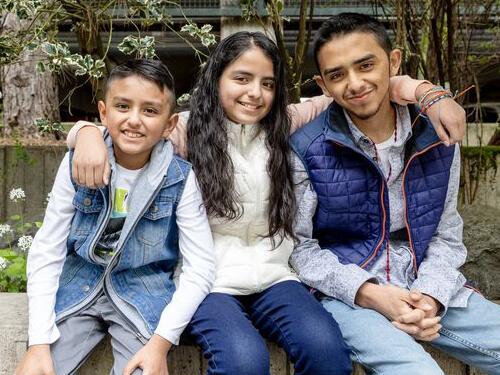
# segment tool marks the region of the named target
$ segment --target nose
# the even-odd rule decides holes
[[[133,109],[135,110],[130,111],[129,114],[128,122],[130,126],[136,127],[140,125],[140,114],[139,110]]]
[[[361,76],[355,71],[350,71],[348,75],[348,87],[350,91],[355,93],[362,92],[365,88],[365,83]]]
[[[260,98],[261,96],[261,86],[260,82],[256,81],[252,81],[249,85],[248,90],[248,96],[254,98]]]

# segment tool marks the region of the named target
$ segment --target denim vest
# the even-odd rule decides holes
[[[189,163],[173,155],[173,146],[168,142],[159,142],[154,148],[148,165],[139,175],[131,190],[130,209],[125,221],[114,255],[107,265],[94,254],[94,248],[109,220],[113,200],[109,193],[114,191],[114,182],[113,173],[109,187],[101,189],[91,189],[75,184],[76,193],[72,204],[76,208],[67,242],[67,255],[59,282],[55,308],[57,323],[89,306],[104,291],[111,302],[142,338],[148,339],[154,331],[158,323],[162,312],[171,299],[175,289],[173,275],[179,253],[178,238],[178,230],[175,212],[183,191],[187,177],[191,167]],[[115,170],[111,141],[107,139],[109,154],[113,171]],[[73,159],[70,153],[70,164]]]
[[[320,246],[334,252],[343,264],[354,263],[365,269],[370,267],[388,243],[390,223],[389,200],[385,177],[376,163],[356,146],[341,107],[333,102],[323,113],[292,136],[292,147],[304,164],[318,198],[318,207],[313,220],[314,231],[313,237],[318,239]],[[446,147],[440,141],[431,124],[427,119],[419,117],[412,130],[412,136],[405,145],[405,164],[403,179],[405,202],[406,237],[409,241],[413,256],[415,272],[422,261],[429,243],[435,233],[443,211],[448,188],[450,169],[454,155],[454,147]],[[412,120],[418,115],[418,109],[409,107]]]

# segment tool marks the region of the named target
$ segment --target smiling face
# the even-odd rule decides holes
[[[272,107],[274,99],[275,93],[274,68],[271,59],[264,54],[260,48],[254,47],[243,53],[225,68],[219,80],[219,95],[222,107],[227,117],[234,122],[242,124],[256,124],[268,114]]]
[[[152,149],[161,138],[167,136],[175,126],[178,118],[177,114],[171,116],[170,91],[165,88],[161,89],[154,83],[137,75],[133,75],[128,77],[115,79],[110,85],[106,94],[105,102],[100,101],[98,105],[102,123],[106,126],[112,138],[115,157],[118,164],[128,169],[137,169],[142,167],[148,162]]]
[[[380,45],[375,36],[370,33],[357,31],[350,33],[336,36],[323,45],[318,52],[318,59],[321,75],[316,81],[323,91],[325,95],[333,97],[349,114],[355,123],[361,121],[369,120],[390,110],[389,91],[389,78],[398,72],[401,57],[400,50],[393,50],[389,56]]]

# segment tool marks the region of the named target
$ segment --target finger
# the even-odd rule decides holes
[[[461,108],[460,115],[460,122],[461,122],[459,127],[460,131],[461,138],[460,140],[461,142],[464,138],[466,133],[467,122],[465,109]]]
[[[461,129],[461,125],[458,120],[455,120],[455,121],[447,126],[446,129],[449,135],[450,145],[452,145],[458,142],[462,139]]]
[[[442,327],[442,325],[438,324],[436,324],[436,325],[420,331],[420,332],[418,335],[422,337],[433,336],[437,333],[439,332],[439,331]]]
[[[79,166],[78,169],[78,184],[84,186],[86,182],[86,179],[85,168],[81,166]]]
[[[398,322],[406,324],[408,324],[415,323],[413,324],[420,323],[425,317],[425,313],[423,310],[419,309],[415,309],[410,312],[410,313],[402,315],[399,317]]]
[[[104,165],[103,180],[104,185],[108,185],[109,183],[110,175],[111,171],[109,161],[107,157],[106,157]]]
[[[425,299],[423,295],[424,294],[420,294],[422,297],[418,300],[413,300],[410,292],[410,300],[407,302],[415,309],[419,309],[424,311],[425,312],[432,310],[432,305],[427,301]]]
[[[463,140],[466,130],[466,118],[465,111],[455,102],[453,102],[454,105],[452,115],[453,122],[450,122],[450,126],[447,126],[448,133],[450,134],[450,141],[454,144],[458,142]]]
[[[85,169],[85,185],[89,188],[95,188],[94,177],[94,167],[89,167],[88,165]]]
[[[438,317],[430,318],[426,318],[421,321],[419,325],[419,327],[423,330],[436,326],[440,322],[441,318],[440,316],[436,316]]]
[[[434,327],[428,328],[430,329],[420,331],[418,334],[412,336],[416,339],[423,341],[431,341],[440,336],[439,331],[442,327],[441,325],[435,325]]]
[[[407,333],[413,336],[417,335],[421,330],[417,325],[413,324],[405,324],[395,321],[393,321],[392,324],[397,328],[402,331]]]
[[[434,128],[437,134],[440,139],[446,146],[450,146],[450,138],[448,134],[445,129],[439,121],[435,122],[437,123],[433,123]]]
[[[418,290],[416,289],[414,289],[410,291],[410,298],[411,300],[416,302],[422,299],[423,297],[422,293]]]
[[[422,341],[429,342],[434,340],[440,337],[440,335],[441,334],[437,333],[433,335],[420,338],[417,338],[417,340]]]
[[[123,375],[131,375],[135,370],[135,369],[139,367],[139,361],[138,361],[133,358],[127,363],[123,371]]]
[[[76,164],[73,159],[72,168],[72,176],[74,181],[78,184],[80,184],[79,179],[79,174],[77,162]]]
[[[96,166],[94,169],[94,177],[93,175],[95,186],[98,187],[103,187],[104,185],[104,173],[105,165],[106,164],[102,163],[97,165]]]

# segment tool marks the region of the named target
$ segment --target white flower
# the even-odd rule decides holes
[[[21,188],[15,188],[10,191],[10,199],[14,202],[16,202],[21,199],[25,198],[25,193],[23,189]]]
[[[51,193],[52,192],[49,192],[46,197],[46,202],[48,203],[50,201]]]
[[[7,266],[7,262],[4,258],[0,257],[0,271],[5,269]]]
[[[12,227],[10,225],[6,224],[0,224],[0,237],[1,237],[6,234],[13,233]]]
[[[23,236],[18,239],[18,246],[19,250],[23,252],[27,252],[30,248],[33,241],[33,237],[31,236]]]

